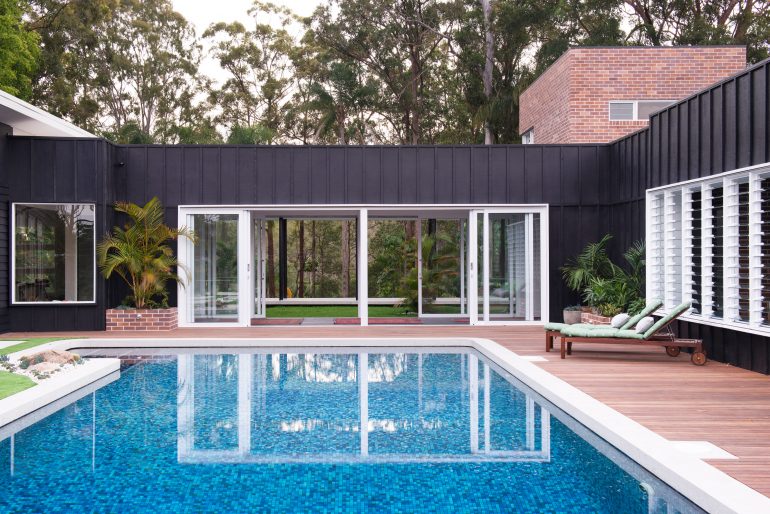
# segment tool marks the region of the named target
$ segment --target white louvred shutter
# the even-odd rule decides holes
[[[722,317],[723,295],[723,241],[722,234],[723,212],[723,192],[721,182],[707,185],[703,190],[703,263],[702,267],[703,275],[703,316]]]
[[[669,309],[678,306],[682,301],[682,194],[679,190],[667,192],[664,197],[664,275],[664,306]]]
[[[686,189],[683,193],[683,245],[682,249],[683,283],[682,293],[684,301],[688,300],[692,302],[690,314],[700,314],[702,310],[702,201],[700,185]]]
[[[663,218],[664,196],[662,193],[648,195],[647,216],[647,250],[646,263],[647,275],[646,279],[647,289],[647,298],[652,299],[663,299],[664,294],[663,285],[664,266],[663,255],[664,248],[663,241],[663,232],[664,222]]]

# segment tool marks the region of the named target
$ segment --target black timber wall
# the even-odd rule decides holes
[[[178,205],[257,204],[510,204],[547,203],[550,207],[550,309],[555,320],[564,305],[576,302],[574,295],[563,287],[558,268],[588,241],[596,240],[609,230],[606,181],[610,158],[607,145],[455,146],[344,146],[116,146],[102,140],[59,139],[14,137],[7,140],[10,202],[91,202],[97,205],[97,237],[101,237],[118,221],[110,207],[116,199],[142,203],[157,195],[165,206],[167,224],[176,225]],[[16,331],[74,330],[103,330],[105,308],[117,305],[127,292],[120,282],[97,280],[97,305],[10,306],[10,329]]]
[[[9,137],[12,133],[11,127],[0,123],[0,333],[10,330],[8,308],[10,302],[9,297],[10,262],[9,241],[10,236],[9,231],[9,201],[8,178],[10,171],[8,156]]]
[[[10,202],[79,202],[96,204],[96,233],[98,237],[106,233],[113,221],[112,209],[108,208],[113,201],[112,190],[113,149],[109,143],[99,139],[82,139],[19,137],[12,137],[6,141],[7,156],[4,162],[8,170],[8,189]],[[107,303],[107,287],[104,280],[97,278],[96,301],[94,305],[68,305],[64,304],[38,305],[12,305],[8,307],[10,331],[66,331],[103,330],[105,325],[105,310]],[[9,302],[10,292],[3,297]],[[7,215],[10,211],[9,207],[3,211]]]
[[[770,161],[770,61],[765,61],[694,95],[652,116],[649,128],[614,142],[611,146],[610,203],[612,233],[616,235],[617,244],[614,249],[627,247],[630,242],[645,237],[645,189],[712,175]],[[677,328],[679,335],[704,339],[710,358],[766,374],[770,373],[770,338],[700,324],[679,322]]]

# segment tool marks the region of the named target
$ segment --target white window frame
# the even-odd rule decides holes
[[[10,233],[11,243],[10,261],[11,277],[11,305],[18,305],[33,306],[37,305],[48,306],[85,305],[95,305],[97,296],[96,292],[97,284],[97,258],[96,254],[97,224],[97,211],[95,203],[85,202],[11,202],[11,209]],[[93,207],[94,218],[93,225],[93,251],[92,288],[93,300],[60,300],[38,301],[17,301],[16,296],[16,206],[31,207],[61,206],[62,205],[80,205]]]
[[[690,241],[690,235],[687,230],[692,220],[688,207],[690,203],[684,200],[694,191],[701,190],[701,273],[707,275],[709,269],[716,265],[721,265],[723,274],[722,287],[722,318],[712,317],[713,293],[710,289],[710,277],[702,276],[700,314],[688,312],[679,317],[684,321],[766,336],[770,334],[770,324],[762,324],[762,267],[761,200],[761,180],[770,176],[770,162],[737,169],[703,178],[690,180],[646,190],[646,238],[650,255],[656,250],[657,230],[664,230],[669,220],[656,221],[655,201],[679,192],[682,196],[681,224],[684,247],[682,267],[682,294],[684,302],[692,291],[687,283],[687,278],[696,272],[688,258],[691,254],[687,245]],[[748,181],[749,190],[749,321],[737,320],[738,299],[735,294],[737,283],[735,260],[738,254],[737,246],[729,243],[738,235],[729,233],[734,227],[727,223],[728,216],[737,216],[737,184]],[[721,263],[714,262],[707,241],[711,233],[710,202],[712,189],[723,188],[722,230],[723,248]],[[647,296],[651,298],[657,294],[655,273],[661,272],[648,263],[647,270]],[[675,306],[667,299],[657,314],[664,315]],[[668,257],[663,250],[663,275],[667,276]],[[728,271],[734,271],[729,277]]]
[[[642,100],[612,100],[608,102],[608,120],[614,122],[625,122],[648,121],[648,118],[644,118],[640,119],[638,114],[639,108],[639,103],[644,102],[668,102],[673,105],[677,100],[661,99],[644,99]],[[611,110],[609,106],[612,104],[628,104],[632,104],[632,119],[613,119],[611,116]]]
[[[522,133],[521,137],[522,141],[522,144],[535,144],[534,131],[534,127],[531,127],[523,133]]]

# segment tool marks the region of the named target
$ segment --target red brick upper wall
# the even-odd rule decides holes
[[[536,144],[559,143],[593,143],[608,142],[647,126],[648,121],[609,121],[609,100],[680,100],[708,86],[743,70],[746,65],[746,48],[738,46],[702,46],[698,47],[580,47],[570,49],[539,77],[520,97],[520,134],[534,127],[534,139]]]

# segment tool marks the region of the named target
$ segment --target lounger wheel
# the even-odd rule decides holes
[[[694,352],[691,356],[691,360],[694,365],[701,366],[705,364],[707,360],[706,355],[704,352]]]
[[[676,357],[680,354],[681,350],[681,348],[677,346],[666,346],[665,349],[667,354],[671,357]]]

